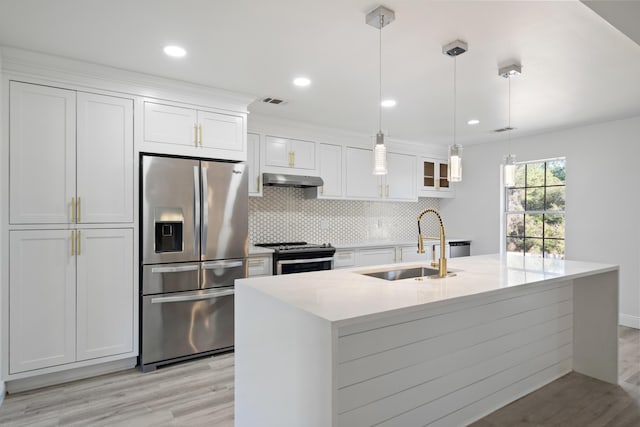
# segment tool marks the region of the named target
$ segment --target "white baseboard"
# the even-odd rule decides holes
[[[21,392],[49,386],[63,383],[92,377],[133,368],[136,364],[137,359],[134,357],[96,365],[73,369],[30,377],[6,382],[6,389],[9,394]]]
[[[620,325],[638,329],[640,329],[640,317],[638,316],[634,316],[620,313],[619,318],[619,323]]]

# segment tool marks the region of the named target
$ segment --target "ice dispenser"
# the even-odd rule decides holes
[[[183,234],[184,216],[181,208],[156,208],[154,221],[155,225],[155,253],[174,252],[183,252]]]

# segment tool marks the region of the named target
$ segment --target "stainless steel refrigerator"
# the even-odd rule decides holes
[[[141,154],[140,164],[141,178],[141,290],[140,367],[144,372],[154,370],[157,366],[194,357],[232,349],[234,344],[234,280],[246,277],[246,260],[248,245],[248,184],[245,164]]]

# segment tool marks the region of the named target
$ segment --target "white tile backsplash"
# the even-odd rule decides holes
[[[263,190],[263,197],[249,197],[249,239],[251,244],[256,243],[294,241],[304,241],[318,243],[356,242],[390,240],[404,240],[411,241],[417,239],[417,216],[424,208],[440,209],[440,199],[421,198],[416,202],[390,202],[304,199],[303,189],[291,187],[272,187],[266,186]],[[437,235],[438,229],[433,217],[426,217],[423,221],[423,228],[425,235]]]

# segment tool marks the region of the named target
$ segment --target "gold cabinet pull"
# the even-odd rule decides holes
[[[289,154],[289,166],[292,167],[294,166],[293,156],[293,152],[291,151],[287,154]]]
[[[81,198],[79,197],[77,197],[77,209],[76,207],[77,213],[77,222],[80,223],[81,221]]]
[[[199,127],[199,141],[201,147],[203,144],[203,133],[202,124],[200,124]]]
[[[292,163],[292,167],[295,167],[295,152],[296,151],[292,152],[292,156],[293,158]]]
[[[74,256],[75,254],[75,232],[73,229],[71,232],[71,256]]]
[[[76,255],[80,255],[81,253],[81,232],[79,229],[77,232],[77,248]]]
[[[193,126],[194,136],[194,145],[198,146],[198,126],[195,122]]]
[[[71,222],[74,223],[76,222],[76,206],[75,197],[72,197],[71,202]]]
[[[257,184],[256,191],[259,192],[260,190],[260,175],[258,175],[257,178]]]

